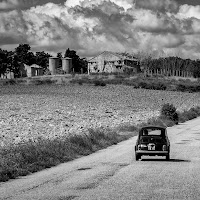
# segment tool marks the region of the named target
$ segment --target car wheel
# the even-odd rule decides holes
[[[135,154],[135,158],[137,162],[141,157],[141,155]]]
[[[169,154],[167,155],[166,156],[166,160],[170,160],[170,154]]]

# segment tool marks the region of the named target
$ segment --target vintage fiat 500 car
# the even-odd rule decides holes
[[[155,126],[147,126],[139,129],[139,134],[136,142],[135,149],[135,159],[138,160],[144,155],[153,156],[166,156],[166,160],[169,160],[170,158],[170,142],[167,135],[167,131],[165,127]]]

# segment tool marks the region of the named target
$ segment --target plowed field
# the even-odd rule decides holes
[[[158,91],[139,89],[135,89],[131,86],[115,85],[108,85],[105,87],[100,87],[89,85],[72,85],[61,86],[57,85],[25,85],[3,86],[0,91],[0,125],[1,129],[0,134],[0,144],[5,145],[9,143],[17,143],[22,140],[32,139],[38,137],[55,137],[67,134],[80,133],[85,131],[89,128],[104,127],[114,127],[125,124],[135,124],[146,120],[151,117],[158,115],[161,107],[164,103],[172,103],[180,110],[188,109],[194,106],[200,105],[200,95],[197,93],[186,93],[167,91]]]

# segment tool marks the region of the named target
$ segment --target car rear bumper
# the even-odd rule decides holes
[[[169,152],[167,151],[152,151],[142,150],[138,150],[134,152],[137,154],[144,155],[156,155],[165,156],[169,154]]]

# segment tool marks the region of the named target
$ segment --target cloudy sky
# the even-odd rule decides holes
[[[32,51],[45,51],[54,54],[58,52],[63,52],[68,48],[76,50],[79,55],[85,57],[93,56],[102,51],[107,50],[113,51],[134,52],[141,51],[161,56],[166,55],[171,55],[194,59],[200,58],[200,0],[0,0],[0,48],[10,50],[14,50],[20,43],[28,43],[32,47]]]

